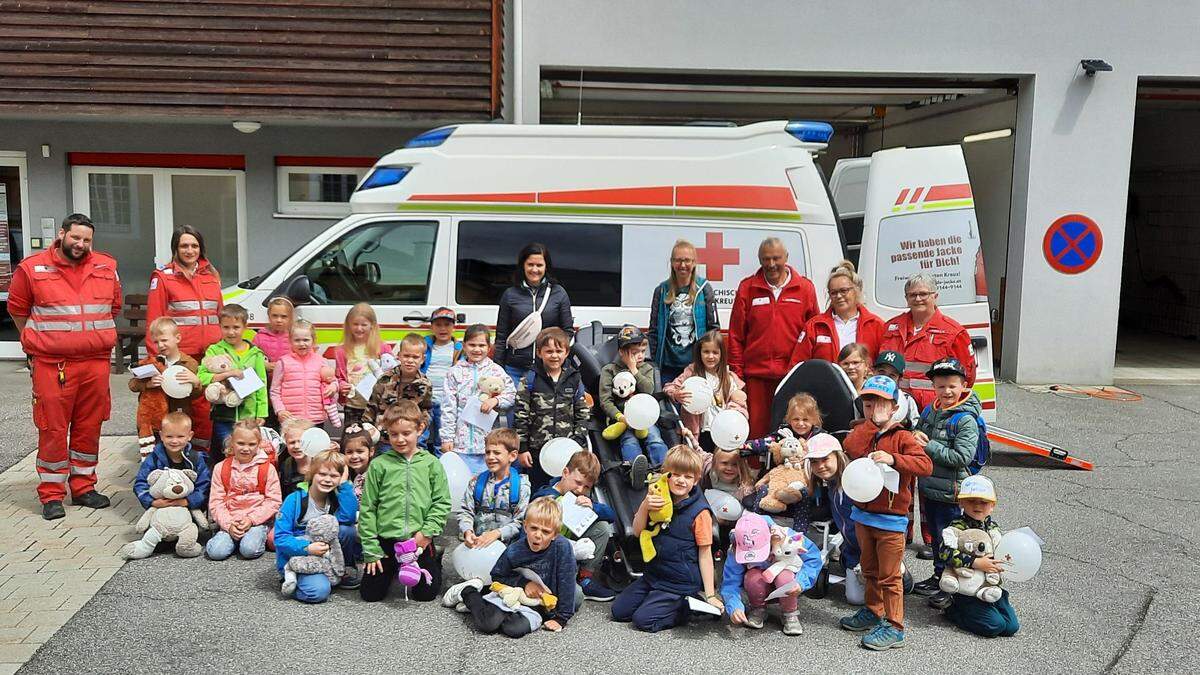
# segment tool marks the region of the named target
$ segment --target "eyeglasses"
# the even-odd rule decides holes
[[[855,289],[851,287],[844,287],[846,288],[833,289],[829,289],[829,293],[830,297],[842,297],[847,296],[852,293]]]
[[[908,299],[920,301],[924,300],[934,295],[936,292],[913,292],[905,294]]]
[[[695,263],[695,259],[689,258],[672,258],[671,261],[674,264],[679,264],[683,265],[685,264],[690,265]]]

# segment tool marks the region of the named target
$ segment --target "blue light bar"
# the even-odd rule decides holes
[[[810,143],[828,143],[832,136],[834,131],[830,124],[823,122],[795,120],[787,123],[785,130],[800,141]]]
[[[407,148],[420,148],[435,147],[441,145],[455,130],[457,126],[447,126],[434,129],[423,133],[411,139],[404,147]]]
[[[368,176],[358,188],[358,191],[387,186],[394,185],[398,183],[410,172],[412,167],[406,166],[396,166],[394,167],[385,166],[375,168]]]

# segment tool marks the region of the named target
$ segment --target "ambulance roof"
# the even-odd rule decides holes
[[[825,188],[811,155],[824,147],[833,129],[824,123],[771,121],[738,127],[467,124],[433,130],[381,158],[350,200],[354,213],[460,211],[506,213],[610,214],[835,223]]]

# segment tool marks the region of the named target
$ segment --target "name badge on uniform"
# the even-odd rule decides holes
[[[770,304],[771,300],[769,297],[761,297],[753,299],[751,305],[756,306]]]
[[[820,335],[816,337],[816,342],[819,344],[831,344],[832,340],[830,336]]]
[[[888,324],[887,329],[887,331],[898,331],[898,325],[896,324]]]
[[[34,271],[43,273],[55,271],[52,266],[42,265],[34,265]]]
[[[796,342],[800,343],[804,342],[804,340],[806,336],[806,332],[802,330],[799,335]]]

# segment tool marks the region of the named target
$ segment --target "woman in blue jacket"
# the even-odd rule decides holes
[[[275,538],[277,568],[281,575],[288,560],[295,556],[312,555],[319,556],[328,551],[328,545],[322,542],[313,542],[305,535],[308,519],[327,514],[335,515],[340,525],[339,540],[346,566],[346,574],[338,585],[344,588],[357,588],[361,578],[353,566],[361,557],[361,549],[355,525],[358,513],[359,503],[348,475],[344,456],[338,450],[326,450],[311,460],[306,476],[307,480],[286,498],[275,521]],[[327,599],[331,591],[329,578],[320,573],[298,575],[295,596],[298,600],[308,603],[320,603]]]
[[[672,382],[693,360],[694,343],[708,331],[720,328],[712,286],[696,273],[697,255],[694,245],[680,238],[673,246],[671,256],[671,272],[669,278],[657,286],[652,297],[648,337],[649,351],[648,358],[660,368],[662,382]]]

